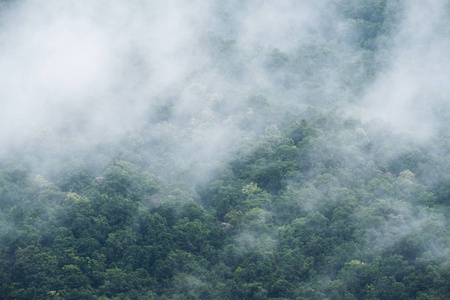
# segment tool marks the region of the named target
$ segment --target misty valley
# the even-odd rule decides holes
[[[450,4],[446,1],[381,0],[181,1],[62,1],[0,0],[0,299],[299,299],[335,300],[346,299],[408,299],[427,300],[450,299],[450,47]]]

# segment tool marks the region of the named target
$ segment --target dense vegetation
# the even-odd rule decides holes
[[[216,93],[201,83],[183,82],[159,97],[156,105],[149,104],[147,117],[120,139],[96,140],[72,129],[44,128],[24,144],[13,145],[0,160],[0,299],[450,299],[450,201],[450,135],[444,130],[450,116],[444,109],[439,109],[440,129],[424,143],[380,120],[362,121],[350,114],[365,90],[387,67],[391,53],[393,35],[402,17],[403,7],[396,1],[329,1],[325,14],[337,11],[342,27],[336,28],[331,21],[308,34],[308,40],[286,53],[272,46],[255,49],[233,40],[233,19],[239,10],[239,4],[218,3],[215,8],[222,29],[228,26],[227,38],[219,32],[205,32],[202,43],[214,63],[212,67],[227,83],[228,93]],[[267,80],[267,86],[255,87],[246,78],[250,72],[244,66],[258,62]],[[187,94],[200,108],[177,113],[177,98]],[[205,129],[231,128],[232,136],[219,132],[223,142],[213,144]]]

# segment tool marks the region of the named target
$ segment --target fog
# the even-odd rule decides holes
[[[139,126],[145,113],[155,108],[162,95],[172,95],[175,99],[175,117],[188,113],[196,115],[206,107],[205,99],[195,101],[183,92],[193,85],[198,83],[212,94],[217,93],[232,108],[244,100],[231,93],[234,84],[238,84],[241,91],[270,93],[276,86],[274,75],[265,72],[262,54],[278,48],[282,53],[292,54],[316,36],[324,36],[333,25],[338,29],[332,33],[343,38],[356,35],[346,21],[333,14],[333,9],[324,10],[324,5],[313,4],[309,1],[281,1],[276,4],[257,1],[225,4],[195,1],[188,5],[180,1],[159,2],[135,1],[126,4],[116,1],[90,3],[86,1],[45,1],[13,1],[4,12],[0,36],[2,47],[0,54],[2,91],[1,131],[0,135],[3,147],[13,141],[21,143],[37,131],[48,127],[58,132],[64,130],[83,134],[94,140],[107,136],[115,138]],[[446,83],[449,67],[448,42],[448,21],[445,1],[421,2],[410,1],[395,36],[393,46],[388,49],[389,65],[364,92],[363,119],[381,118],[402,131],[413,134],[420,139],[427,138],[437,130],[434,114],[434,104],[441,105],[449,93]],[[247,57],[236,79],[226,74],[205,43],[208,34],[224,40],[233,40]],[[322,71],[319,66],[316,71],[326,78],[325,90],[333,86],[329,93],[342,93],[332,81],[340,77],[349,77],[344,68]],[[217,15],[217,9],[233,5],[240,6],[238,15],[225,14]],[[307,100],[297,96],[295,101],[298,105]],[[282,101],[293,103],[291,94]],[[234,68],[234,62],[224,62]],[[343,62],[351,67],[353,62]]]
[[[0,53],[2,69],[0,76],[2,83],[2,143],[17,137],[26,138],[32,131],[48,127],[58,132],[64,129],[78,133],[90,135],[90,139],[101,139],[105,136],[119,137],[124,132],[138,126],[143,113],[147,111],[158,94],[177,85],[185,85],[188,76],[194,71],[202,68],[203,60],[198,43],[199,31],[204,20],[196,16],[205,15],[203,6],[198,3],[184,8],[181,3],[155,3],[138,1],[128,4],[101,1],[94,4],[86,1],[71,1],[62,3],[57,1],[20,1],[7,11],[8,20],[1,30],[2,49]]]
[[[175,131],[187,133],[178,140],[182,147],[169,149],[183,163],[187,158],[209,164],[220,159],[220,154],[233,148],[249,137],[232,123],[250,113],[246,103],[251,94],[264,94],[274,103],[291,105],[293,110],[308,102],[291,91],[277,92],[281,78],[288,75],[267,70],[267,55],[276,49],[293,54],[300,46],[308,43],[307,38],[312,34],[319,35],[334,21],[321,13],[321,6],[307,1],[284,1],[274,4],[252,1],[230,4],[196,1],[187,4],[181,1],[156,2],[150,1],[133,1],[127,4],[117,1],[98,1],[94,3],[86,1],[14,1],[4,7],[1,30],[0,72],[2,108],[0,118],[0,143],[3,154],[12,149],[26,149],[33,146],[30,142],[40,143],[43,137],[52,136],[53,148],[46,151],[49,159],[62,154],[72,157],[82,143],[86,151],[108,141],[118,141],[131,134],[140,132],[150,122],[159,126],[145,132],[161,140],[174,140]],[[211,48],[211,41],[222,40],[223,49]],[[253,128],[263,132],[265,125],[254,123]],[[223,109],[222,115],[213,108],[218,105]],[[239,6],[238,15],[233,5]],[[161,117],[161,111],[165,111],[166,116]],[[75,139],[74,145],[66,145]]]
[[[143,130],[155,140],[164,141],[172,159],[182,165],[189,160],[207,165],[209,170],[228,157],[221,156],[255,137],[252,132],[235,125],[253,113],[248,98],[259,94],[276,107],[306,116],[306,106],[340,107],[345,113],[361,118],[365,139],[355,140],[344,132],[336,133],[335,150],[348,165],[357,168],[362,160],[370,158],[357,149],[364,140],[377,141],[383,134],[383,129],[367,134],[364,128],[382,120],[385,130],[408,135],[407,143],[416,142],[422,145],[442,130],[436,112],[446,104],[450,91],[446,83],[450,68],[448,29],[448,4],[444,1],[420,2],[408,1],[399,10],[393,2],[388,2],[386,12],[397,9],[400,21],[392,30],[393,42],[385,47],[385,36],[375,40],[380,50],[373,57],[351,44],[360,38],[353,19],[346,19],[336,10],[347,3],[315,3],[311,1],[281,1],[273,3],[254,0],[228,2],[134,1],[125,4],[119,1],[13,1],[3,7],[0,34],[0,78],[1,84],[0,139],[1,151],[32,147],[34,141],[52,136],[52,149],[47,149],[43,161],[68,150],[66,157],[75,156],[77,151],[88,151],[103,143],[131,138],[152,140],[148,136],[142,137]],[[385,62],[380,72],[371,75],[364,62],[368,59]],[[327,150],[318,143],[309,159],[320,158]],[[262,133],[268,122],[250,124],[253,132]],[[386,159],[393,159],[404,147],[400,144]],[[288,59],[293,65],[294,69],[280,70]],[[348,138],[347,144],[338,144]],[[147,156],[147,162],[156,160]]]
[[[278,197],[293,198],[304,215],[317,211],[326,211],[328,202],[362,206],[361,210],[349,213],[354,221],[366,225],[362,251],[353,253],[360,260],[376,257],[405,237],[418,234],[430,227],[445,230],[445,216],[410,195],[419,193],[424,199],[449,171],[443,167],[437,171],[432,164],[426,166],[420,161],[414,165],[421,174],[393,162],[417,148],[421,155],[438,156],[449,151],[444,145],[436,142],[440,137],[449,137],[445,111],[449,110],[450,84],[450,30],[449,5],[447,1],[387,1],[381,16],[390,22],[360,19],[358,1],[343,0],[315,1],[284,0],[271,2],[258,0],[236,1],[105,1],[42,1],[2,1],[0,19],[0,159],[18,153],[38,157],[29,159],[33,175],[44,174],[42,178],[50,183],[60,170],[71,169],[73,160],[76,169],[92,168],[91,177],[99,176],[116,159],[122,159],[147,168],[166,185],[180,181],[189,185],[180,197],[200,198],[193,189],[200,185],[209,183],[228,170],[225,164],[254,153],[258,140],[273,144],[279,131],[277,127],[289,118],[317,125],[306,144],[309,148],[297,158],[299,165],[304,159],[311,167],[289,175],[282,183],[285,190],[259,201],[278,203]],[[273,207],[256,204],[246,215],[247,223],[235,238],[237,247],[273,251],[285,223],[274,225]],[[441,255],[449,246],[447,240],[428,240],[430,254]],[[361,28],[378,32],[368,39]],[[372,220],[371,215],[386,211],[382,218]],[[371,191],[369,196],[359,190]]]
[[[450,56],[447,50],[450,46],[449,35],[448,2],[444,1],[409,1],[397,31],[393,36],[393,45],[390,51],[389,67],[382,73],[378,75],[376,81],[367,89],[365,98],[366,118],[380,118],[395,127],[398,131],[412,136],[419,142],[426,142],[437,134],[440,126],[436,111],[447,109],[450,90],[448,85]]]

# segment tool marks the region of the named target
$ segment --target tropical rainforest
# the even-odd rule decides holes
[[[450,299],[450,67],[450,7],[447,1],[354,0],[284,1],[52,1],[0,0],[0,104],[0,299],[422,299]]]

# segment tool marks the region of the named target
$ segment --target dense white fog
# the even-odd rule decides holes
[[[442,125],[437,118],[439,112],[448,108],[448,100],[450,93],[448,82],[450,66],[450,55],[448,50],[450,46],[449,31],[448,5],[447,1],[437,1],[425,2],[409,1],[402,19],[398,27],[398,31],[394,33],[389,58],[389,65],[384,72],[378,74],[376,81],[366,91],[366,115],[372,118],[381,118],[392,125],[400,131],[415,137],[419,142],[426,142],[430,138],[435,136]]]

